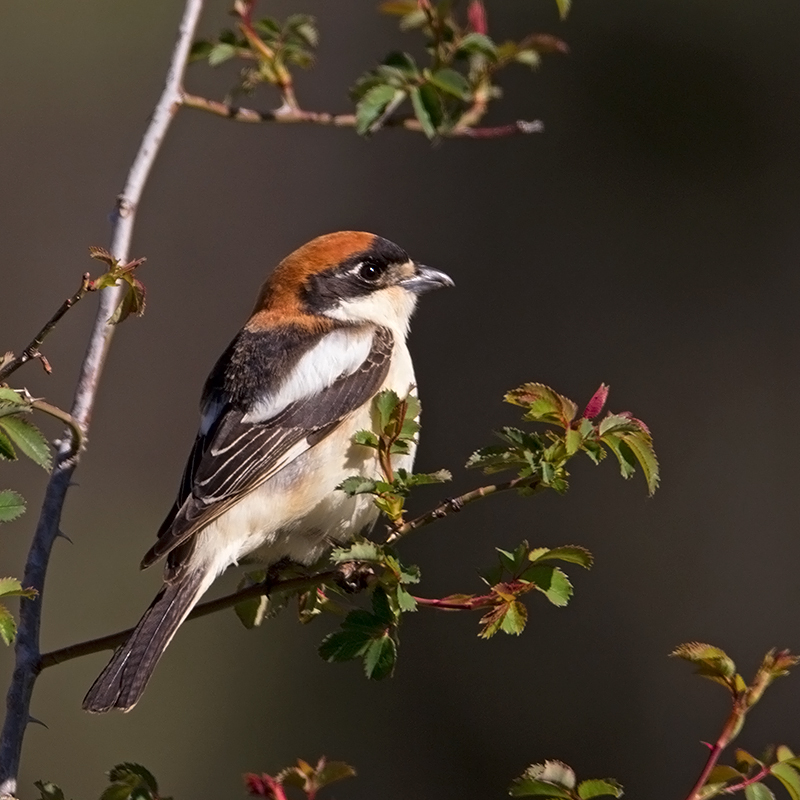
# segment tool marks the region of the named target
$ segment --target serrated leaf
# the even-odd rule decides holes
[[[36,589],[23,588],[20,582],[17,578],[9,577],[5,578],[0,578],[0,597],[13,597],[17,596],[32,599],[37,595]]]
[[[48,781],[35,781],[34,786],[41,792],[39,800],[66,800],[63,791],[55,783]]]
[[[428,79],[437,88],[446,93],[468,102],[472,96],[470,85],[466,78],[460,73],[455,70],[448,68],[444,68],[432,73]]]
[[[107,249],[99,246],[90,246],[88,249],[90,257],[103,262],[111,269],[115,268],[117,266],[118,262]]]
[[[791,765],[784,763],[776,763],[770,768],[770,772],[782,783],[792,800],[800,800],[800,775]]]
[[[607,434],[631,432],[636,432],[641,430],[641,426],[629,416],[620,414],[609,414],[600,422],[598,429],[598,434],[602,437]]]
[[[595,797],[606,796],[621,797],[623,793],[623,788],[615,779],[606,778],[604,779],[591,779],[583,781],[577,785],[577,793],[581,800],[590,800]]]
[[[16,637],[17,627],[14,618],[8,609],[4,606],[0,604],[0,639],[7,645],[12,645]]]
[[[158,786],[155,778],[150,771],[138,763],[129,762],[125,762],[117,765],[110,770],[108,774],[109,780],[113,782],[119,782],[134,781],[149,789],[154,793],[158,793]]]
[[[354,768],[344,762],[336,761],[327,762],[327,760],[322,767],[317,769],[316,778],[317,787],[321,788],[337,781],[356,776],[356,772]]]
[[[696,665],[697,674],[715,681],[730,689],[730,683],[736,673],[735,663],[722,649],[703,643],[691,642],[680,645],[669,655],[679,657]]]
[[[581,447],[583,438],[581,434],[577,429],[569,428],[566,432],[565,440],[566,454],[570,456],[574,455]]]
[[[123,322],[131,315],[140,316],[144,313],[145,305],[145,292],[143,284],[133,277],[130,281],[125,281],[129,285],[124,288],[122,297],[109,318],[108,323],[113,325],[117,325]]]
[[[776,752],[776,758],[778,762],[787,761],[796,757],[793,752],[787,745],[778,745]]]
[[[635,471],[635,456],[628,446],[625,444],[617,434],[608,434],[603,437],[603,443],[609,447],[618,460],[622,477],[628,479],[632,477]]]
[[[535,421],[547,422],[567,427],[577,414],[577,405],[570,399],[561,395],[546,385],[538,383],[527,383],[507,393],[504,398],[507,402],[527,408],[526,418]]]
[[[376,481],[361,476],[350,476],[335,488],[351,496],[364,493],[374,493],[376,490]]]
[[[497,46],[488,36],[476,32],[472,32],[463,37],[458,45],[457,52],[467,54],[480,54],[486,56],[492,60],[497,60]]]
[[[10,440],[2,430],[0,430],[0,460],[13,461],[17,460],[16,452]]]
[[[378,416],[378,426],[382,432],[389,424],[395,411],[400,403],[400,399],[394,391],[390,390],[384,390],[375,397],[374,406]]]
[[[551,560],[559,560],[577,564],[587,569],[592,567],[594,559],[592,553],[588,550],[580,546],[569,545],[553,548],[539,548],[530,552],[529,557],[529,561],[536,562]]]
[[[402,90],[386,84],[380,84],[374,86],[366,91],[357,104],[356,111],[356,130],[358,134],[363,135],[374,132],[379,126],[381,118],[391,106],[399,105],[405,97],[406,93]]]
[[[7,387],[0,386],[0,403],[27,407],[28,403],[19,393]]]
[[[660,478],[658,461],[649,434],[642,431],[622,434],[621,438],[634,454],[642,469],[648,486],[649,494],[653,495],[657,489]]]
[[[409,592],[401,586],[398,585],[396,592],[398,606],[402,612],[416,612],[418,608],[417,602]]]
[[[557,567],[544,564],[535,564],[525,570],[521,577],[525,580],[535,584],[536,588],[544,594],[551,603],[558,607],[563,607],[567,605],[573,593],[573,588],[571,583],[564,572]]]
[[[318,648],[318,653],[323,660],[330,662],[341,662],[355,659],[360,656],[372,639],[371,635],[363,630],[349,629],[339,629],[325,637]]]
[[[359,430],[353,437],[353,441],[358,444],[374,448],[378,448],[378,438],[372,431],[364,430]]]
[[[381,680],[392,675],[396,661],[396,643],[388,633],[383,636],[370,642],[364,653],[364,668],[367,679]]]
[[[437,125],[434,118],[438,115],[434,108],[432,97],[429,93],[423,93],[424,87],[419,87],[415,86],[410,88],[410,95],[415,115],[420,124],[424,134],[430,139],[436,138],[437,130]]]
[[[208,55],[208,62],[210,66],[215,67],[233,58],[236,54],[236,47],[229,43],[221,42],[214,45]]]
[[[507,634],[516,635],[521,635],[525,628],[528,616],[527,609],[524,604],[518,601],[513,601],[508,606],[501,623],[501,630]]]
[[[388,596],[386,592],[382,587],[377,587],[372,594],[372,606],[375,619],[384,627],[394,622],[395,615],[391,608]]]
[[[33,461],[48,472],[52,466],[52,453],[48,441],[35,425],[17,416],[0,417],[0,426],[19,450]]]
[[[773,793],[767,786],[760,782],[756,782],[747,786],[744,791],[746,800],[775,800],[775,797]]]
[[[330,558],[331,562],[336,564],[351,561],[371,561],[375,562],[383,560],[383,552],[379,545],[373,542],[366,540],[359,540],[345,548],[334,548],[331,553]]]
[[[558,761],[548,761],[543,764],[535,764],[528,767],[521,777],[514,781],[509,791],[510,796],[536,796],[546,798],[571,798],[576,781],[574,772],[569,766]]]
[[[13,521],[24,513],[26,506],[24,498],[16,492],[11,490],[0,490],[0,523]]]

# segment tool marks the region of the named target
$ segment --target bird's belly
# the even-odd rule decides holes
[[[301,564],[312,564],[332,545],[349,541],[357,534],[368,530],[379,516],[372,497],[366,494],[350,497],[335,488],[350,475],[362,475],[373,478],[381,477],[376,450],[352,442],[355,431],[374,428],[370,408],[359,410],[346,419],[338,428],[259,487],[241,499],[222,515],[199,533],[192,561],[217,574],[248,556],[269,565],[287,557]],[[413,465],[414,447],[410,453],[392,456],[393,466],[410,471]]]

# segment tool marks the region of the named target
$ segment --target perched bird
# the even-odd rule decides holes
[[[372,402],[377,393],[390,388],[403,398],[415,387],[413,366],[405,339],[419,293],[454,284],[446,274],[412,261],[402,248],[376,235],[362,232],[339,232],[317,238],[285,258],[263,285],[250,318],[219,359],[206,382],[202,396],[200,428],[186,466],[175,503],[160,528],[156,542],[143,558],[142,569],[166,556],[164,585],[124,645],[119,648],[89,691],[82,706],[89,711],[129,710],[138,702],[162,653],[197,601],[224,570],[250,554],[269,565],[285,559],[311,565],[329,548],[373,527],[378,513],[370,495],[348,496],[335,488],[349,475],[381,476],[375,450],[353,443],[355,431],[372,428]],[[411,469],[414,452],[394,456],[396,467]]]

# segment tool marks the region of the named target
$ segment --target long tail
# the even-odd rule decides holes
[[[92,685],[83,702],[83,710],[95,713],[105,712],[113,708],[128,711],[138,702],[161,656],[184,620],[207,587],[206,576],[199,572],[188,574],[175,584],[166,584],[155,598],[124,645],[117,650],[109,663]]]

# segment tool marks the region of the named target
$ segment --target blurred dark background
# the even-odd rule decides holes
[[[786,1],[642,3],[577,0],[567,23],[558,22],[554,1],[488,3],[495,37],[547,30],[568,40],[572,55],[547,58],[538,75],[511,69],[490,122],[541,117],[547,128],[541,135],[486,142],[452,141],[433,147],[418,135],[389,130],[366,142],[348,130],[239,125],[189,110],[179,113],[144,196],[131,255],[146,256],[147,314],[122,326],[114,343],[84,460],[62,524],[74,543],[57,541],[45,597],[43,648],[49,649],[132,625],[156,591],[160,576],[136,569],[172,499],[196,424],[196,404],[205,374],[246,316],[261,280],[285,254],[319,233],[349,228],[377,231],[455,277],[458,289],[425,298],[410,337],[425,409],[420,468],[454,467],[458,489],[479,479],[458,469],[472,450],[517,415],[499,402],[504,390],[530,379],[545,382],[583,403],[602,380],[611,384],[611,408],[632,410],[652,426],[663,469],[663,488],[649,501],[641,475],[625,484],[613,463],[576,465],[568,497],[496,498],[408,539],[405,558],[422,566],[428,596],[478,588],[475,570],[492,562],[494,545],[582,543],[596,554],[595,570],[574,576],[577,596],[566,610],[533,598],[526,634],[479,641],[476,616],[419,613],[404,626],[399,669],[391,682],[368,684],[357,664],[327,665],[314,652],[331,621],[300,628],[290,612],[248,633],[229,612],[184,626],[132,714],[89,717],[78,709],[83,694],[108,657],[103,653],[46,671],[37,687],[32,713],[48,725],[27,732],[20,796],[32,797],[34,779],[54,780],[73,798],[98,796],[108,767],[125,759],[145,763],[176,798],[242,796],[241,772],[269,770],[323,754],[355,764],[360,777],[331,791],[338,798],[473,800],[504,797],[508,783],[531,761],[563,758],[583,776],[618,777],[631,797],[685,797],[727,710],[724,692],[665,656],[677,643],[698,638],[726,647],[748,676],[771,645],[800,649],[798,450],[798,275],[800,183],[800,6]],[[0,134],[2,278],[0,348],[20,349],[90,267],[87,245],[108,243],[108,216],[160,89],[182,2],[84,0],[70,3],[4,4]],[[309,108],[347,110],[346,88],[360,72],[408,40],[367,1],[275,0],[263,11],[315,13],[323,34],[317,69],[299,79],[300,100]],[[65,319],[46,346],[53,377],[31,364],[15,380],[67,408],[96,303],[89,298]],[[746,728],[740,745],[758,750],[769,741],[800,745],[800,675],[772,688]],[[2,529],[2,573],[19,575],[44,484],[41,470],[24,464],[0,467],[1,485],[22,489],[32,506],[23,520]],[[188,77],[189,89],[221,98],[232,74],[196,65]],[[209,35],[228,23],[226,1],[210,2],[201,27]],[[11,651],[0,651],[2,686],[11,670]],[[267,109],[275,99],[266,92],[253,105]]]

